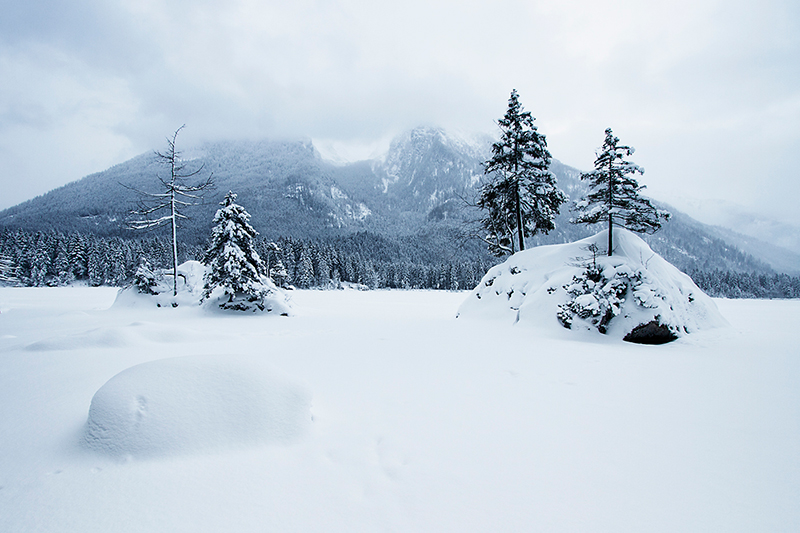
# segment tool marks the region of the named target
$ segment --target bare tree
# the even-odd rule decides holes
[[[213,187],[212,175],[194,185],[188,184],[189,179],[203,172],[204,165],[191,172],[181,158],[181,152],[176,149],[177,134],[186,126],[182,126],[176,130],[171,138],[167,138],[167,151],[155,153],[159,160],[169,171],[169,176],[165,178],[157,176],[163,187],[162,192],[154,193],[132,189],[143,197],[137,208],[129,212],[132,218],[127,221],[128,228],[137,230],[148,229],[167,224],[171,224],[173,261],[173,295],[177,296],[177,233],[178,219],[188,219],[180,210],[202,203],[204,191]]]

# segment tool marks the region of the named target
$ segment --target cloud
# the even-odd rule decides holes
[[[94,171],[100,170],[136,152],[131,142],[121,130],[121,125],[136,120],[136,98],[129,91],[125,80],[100,75],[75,59],[47,46],[37,45],[22,52],[10,53],[5,49],[0,49],[0,69],[4,74],[0,81],[0,174],[2,183],[4,207],[15,204]]]
[[[235,1],[34,0],[9,4],[0,23],[0,61],[10,74],[0,82],[3,99],[0,109],[0,182],[6,194],[21,176],[27,185],[15,195],[3,194],[5,205],[161,145],[165,135],[186,122],[185,143],[221,138],[306,135],[337,147],[340,153],[363,153],[399,131],[423,123],[458,129],[493,132],[512,88],[517,88],[559,160],[588,169],[606,127],[612,127],[625,142],[638,147],[637,161],[648,168],[644,179],[653,194],[677,195],[674,191],[753,204],[779,203],[788,212],[786,196],[763,191],[786,189],[796,191],[798,99],[800,95],[800,6],[785,0],[752,1],[684,0],[664,2],[566,0],[561,2],[420,0],[392,3],[361,0]],[[755,173],[764,184],[756,196],[749,187]],[[37,151],[56,155],[36,160]]]

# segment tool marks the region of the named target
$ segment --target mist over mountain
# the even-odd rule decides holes
[[[692,200],[683,198],[678,200],[685,206],[688,214],[707,224],[720,227],[724,231],[728,229],[733,229],[742,236],[752,237],[778,247],[787,249],[800,255],[800,227],[760,214],[755,213],[738,204],[721,200]]]
[[[182,151],[188,170],[200,169],[198,180],[213,174],[215,189],[206,195],[204,204],[186,210],[191,220],[181,221],[179,239],[190,245],[201,245],[208,237],[214,212],[227,191],[232,189],[251,216],[251,224],[267,239],[284,237],[327,240],[362,231],[415,243],[440,259],[485,256],[482,244],[477,239],[465,240],[478,213],[467,205],[483,178],[483,162],[489,157],[492,138],[456,135],[438,128],[428,127],[407,131],[393,140],[387,153],[378,159],[345,164],[324,160],[309,139],[215,142]],[[160,192],[159,176],[166,179],[167,170],[153,153],[147,153],[0,212],[0,228],[40,231],[53,230],[129,238],[143,235],[125,228],[123,223],[139,197],[133,190]],[[683,270],[729,270],[743,272],[799,272],[800,254],[728,231],[703,224],[663,204],[675,215],[660,232],[646,238],[655,251]],[[593,233],[595,229],[570,224],[568,208],[562,210],[553,233],[532,239],[529,245],[573,241]],[[554,160],[551,166],[560,186],[574,202],[586,191],[578,170]]]

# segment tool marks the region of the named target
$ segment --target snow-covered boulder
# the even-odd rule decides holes
[[[136,283],[120,290],[113,306],[118,307],[169,307],[175,305],[197,305],[201,297],[203,289],[203,278],[207,268],[199,261],[188,261],[178,266],[177,296],[173,296],[173,269],[160,269],[150,272],[152,279],[149,283]]]
[[[514,254],[505,262],[490,269],[459,309],[459,317],[495,318],[542,327],[595,330],[613,337],[642,343],[661,343],[698,330],[716,327],[726,324],[712,299],[702,292],[690,278],[658,255],[638,235],[623,229],[614,229],[614,255],[606,256],[607,231],[573,243],[538,247]]]
[[[196,356],[157,360],[128,368],[112,378],[96,392],[92,400],[84,433],[84,443],[90,450],[118,457],[154,457],[243,447],[287,441],[302,435],[311,423],[310,395],[303,387],[252,362],[226,357]]]

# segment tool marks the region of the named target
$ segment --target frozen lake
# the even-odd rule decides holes
[[[798,531],[800,524],[800,351],[791,335],[800,317],[800,301],[715,300],[730,326],[694,334],[664,346],[634,345],[596,335],[573,335],[567,330],[538,331],[494,321],[454,319],[466,292],[412,291],[294,291],[297,317],[222,316],[191,308],[136,309],[112,307],[116,289],[0,287],[0,531],[96,532],[333,531]],[[152,426],[147,438],[159,440],[146,457],[131,449],[114,455],[85,445],[91,398],[114,376],[141,363],[113,393],[132,395],[131,416],[143,429],[155,413],[175,425],[190,416],[218,422],[191,424],[196,432],[179,434],[173,425]],[[259,392],[253,383],[288,391],[275,400],[259,397],[265,408],[289,398],[275,416],[297,418],[299,431],[272,441],[273,430],[255,431],[244,409]],[[242,378],[239,369],[268,367],[269,377]],[[183,368],[197,378],[180,389]]]

